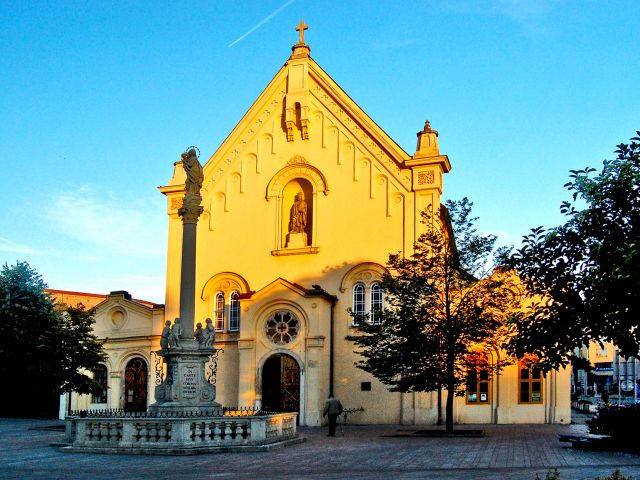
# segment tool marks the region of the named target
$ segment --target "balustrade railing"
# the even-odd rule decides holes
[[[121,409],[74,411],[66,420],[67,441],[71,444],[69,451],[120,451],[124,453],[150,453],[204,451],[212,451],[216,448],[258,446],[296,438],[296,413],[269,413],[250,407],[227,407],[215,409],[216,416],[199,411],[171,412],[125,412]]]

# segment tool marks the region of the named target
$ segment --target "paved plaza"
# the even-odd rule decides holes
[[[616,467],[640,480],[640,457],[633,454],[577,451],[557,441],[557,433],[586,433],[585,425],[484,425],[485,437],[451,439],[382,437],[408,427],[388,425],[364,426],[345,426],[335,438],[326,438],[326,429],[302,427],[299,432],[307,442],[286,448],[262,452],[225,453],[190,456],[109,455],[64,453],[50,444],[63,441],[64,432],[46,427],[63,424],[55,421],[0,419],[0,479],[109,479],[252,479],[366,479],[389,478],[394,480],[413,479],[458,479],[479,480],[512,479],[533,480],[537,472],[542,479],[550,468],[558,468],[562,480],[592,479],[612,473]]]

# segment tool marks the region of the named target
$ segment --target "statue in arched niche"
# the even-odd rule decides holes
[[[307,236],[306,231],[308,215],[307,212],[308,207],[304,197],[304,193],[300,190],[296,195],[292,206],[290,210],[290,214],[287,239],[287,247],[294,248],[307,246]]]
[[[294,202],[290,210],[289,233],[304,233],[307,225],[307,204],[304,198],[304,193],[301,191],[296,194]]]

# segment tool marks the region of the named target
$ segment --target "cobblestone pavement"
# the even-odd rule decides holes
[[[42,427],[62,424],[54,421],[0,419],[0,479],[110,479],[252,479],[372,479],[383,478],[404,479],[533,480],[538,473],[542,479],[550,468],[558,468],[562,480],[589,480],[612,473],[616,467],[640,480],[640,456],[620,453],[576,451],[557,441],[557,433],[584,433],[585,425],[494,425],[463,428],[484,428],[484,438],[464,438],[454,439],[381,437],[407,427],[389,425],[347,426],[334,438],[327,438],[325,429],[303,427],[298,430],[307,442],[286,448],[264,452],[251,452],[168,457],[133,455],[68,454],[49,444],[63,441],[63,432]]]

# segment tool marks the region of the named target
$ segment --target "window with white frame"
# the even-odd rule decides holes
[[[240,302],[239,298],[240,296],[238,291],[234,291],[230,294],[229,317],[229,323],[228,327],[229,331],[239,331],[240,321]]]
[[[240,318],[241,314],[240,301],[240,295],[239,291],[235,290],[226,295],[224,291],[219,291],[215,294],[214,301],[214,306],[213,317],[215,330],[221,332],[226,330],[230,332],[238,332],[240,328]]]
[[[224,293],[220,291],[216,293],[215,299],[214,314],[214,326],[216,331],[224,331],[224,319],[225,301],[225,297]]]
[[[359,282],[354,285],[353,292],[353,318],[352,322],[354,326],[359,326],[365,314],[365,310],[366,306],[365,301],[365,284]]]
[[[375,282],[368,286],[362,281],[356,283],[353,287],[352,322],[352,326],[359,326],[368,313],[368,322],[375,324],[381,324],[381,312],[384,306],[384,293],[380,284]]]
[[[381,316],[381,312],[383,308],[383,291],[381,286],[378,282],[371,285],[370,292],[370,322],[373,324],[380,324],[382,320]]]

